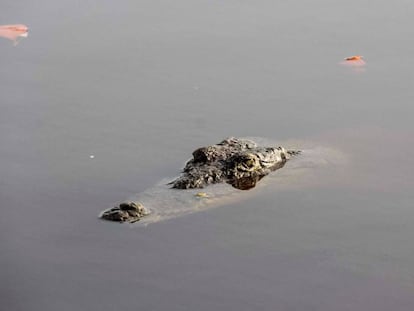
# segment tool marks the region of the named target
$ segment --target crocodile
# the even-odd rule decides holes
[[[201,189],[213,184],[226,183],[240,190],[248,190],[256,186],[256,183],[273,171],[282,168],[291,157],[299,154],[301,150],[286,150],[284,147],[260,146],[251,140],[231,137],[216,144],[196,149],[192,154],[194,157],[187,162],[181,174],[175,179],[167,183],[170,188],[176,190]],[[151,214],[150,210],[142,204],[136,201],[128,201],[120,204],[103,212],[100,217],[103,219],[119,222],[127,222],[132,223],[138,221],[142,218]],[[207,197],[203,192],[195,194],[200,198]]]

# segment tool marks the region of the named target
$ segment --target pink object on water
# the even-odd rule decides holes
[[[13,41],[15,45],[18,43],[18,38],[21,37],[27,37],[28,35],[28,28],[26,25],[20,24],[16,24],[12,25],[0,25],[0,37],[3,37]]]

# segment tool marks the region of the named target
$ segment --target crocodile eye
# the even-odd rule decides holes
[[[245,154],[239,159],[238,168],[239,170],[246,171],[251,171],[255,169],[258,165],[259,162],[256,156],[251,154]]]
[[[246,167],[250,167],[249,168],[254,166],[255,162],[253,159],[248,159],[243,163]]]

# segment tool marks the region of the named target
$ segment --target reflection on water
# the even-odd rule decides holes
[[[406,1],[270,1],[151,1],[147,0],[115,2],[105,1],[2,1],[0,16],[3,25],[21,19],[37,36],[14,49],[7,40],[0,40],[0,206],[0,266],[2,308],[9,311],[28,310],[225,310],[412,311],[414,305],[413,190],[414,186],[413,95],[412,88],[414,60],[412,35],[414,2]],[[205,188],[206,197],[196,196],[196,192],[170,189],[164,184],[172,180],[195,146],[205,146],[232,135],[268,137],[279,140],[270,145],[304,149],[304,153],[259,181],[250,191],[242,191],[225,183]],[[136,193],[135,198],[167,220],[147,227],[115,224],[98,220],[99,211]],[[367,58],[366,66],[339,66],[339,59],[359,52]],[[241,181],[241,187],[251,187],[256,181]]]

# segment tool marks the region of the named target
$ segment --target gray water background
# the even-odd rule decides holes
[[[201,1],[17,1],[1,0],[0,24],[25,23],[30,27],[29,37],[15,46],[8,40],[0,39],[0,250],[0,310],[249,310],[414,310],[414,197],[413,96],[414,42],[413,1]],[[347,155],[349,163],[323,175],[316,167],[306,184],[294,179],[288,186],[258,186],[246,200],[139,229],[100,221],[96,216],[103,209],[151,186],[167,176],[175,176],[194,148],[216,142],[228,136],[261,136],[283,141],[291,139],[333,147]],[[356,69],[337,65],[345,56],[364,54],[368,65]]]

